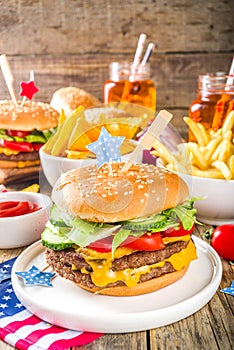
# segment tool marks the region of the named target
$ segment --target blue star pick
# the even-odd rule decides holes
[[[6,270],[2,269],[0,269],[0,283],[5,280],[7,280],[11,278],[11,275],[9,273],[8,274]]]
[[[50,281],[53,276],[54,278],[55,273],[43,272],[33,265],[28,271],[24,272],[15,272],[17,273],[15,274],[24,279],[24,284],[28,286],[40,285],[45,286],[52,286],[52,285]]]
[[[110,134],[108,132],[104,127],[102,127],[98,140],[88,145],[87,148],[92,152],[96,154],[97,162],[98,162],[98,166],[99,168],[102,164],[107,163],[110,161],[117,162],[121,162],[120,147],[124,139],[124,136],[113,136]]]
[[[234,296],[234,281],[233,279],[231,286],[223,289],[220,291],[228,294],[229,294],[233,296]]]

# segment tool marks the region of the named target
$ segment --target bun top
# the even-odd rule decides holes
[[[187,185],[177,174],[173,173],[166,169],[147,164],[133,164],[126,173],[121,171],[125,163],[111,163],[111,170],[109,164],[105,164],[98,169],[95,165],[79,169],[75,169],[63,174],[53,189],[52,198],[55,203],[72,214],[86,220],[96,222],[115,222],[133,219],[140,217],[144,217],[158,213],[166,209],[171,208],[185,201],[189,195],[189,191]]]
[[[31,101],[26,101],[22,107],[21,104],[21,100],[16,106],[12,100],[5,100],[0,102],[0,128],[5,129],[17,130],[30,131],[35,129],[40,130],[46,130],[57,126],[59,119],[59,113],[51,107],[46,103]]]
[[[100,104],[100,101],[95,97],[86,91],[79,88],[73,87],[66,87],[56,90],[54,93],[51,100],[50,105],[59,112],[63,109],[65,113],[66,116],[69,116],[74,110],[80,106],[82,106],[85,108],[92,107]]]

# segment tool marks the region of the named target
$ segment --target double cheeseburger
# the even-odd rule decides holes
[[[20,102],[16,105],[11,101],[3,100],[5,101],[0,101],[0,168],[5,169],[22,168],[36,166],[40,165],[39,155],[38,151],[47,141],[54,132],[59,120],[59,113],[48,104],[40,102],[25,101],[22,107]]]
[[[196,251],[191,235],[194,228],[196,210],[192,207],[194,200],[189,198],[189,192],[186,184],[179,176],[164,169],[147,164],[133,164],[126,173],[122,171],[123,163],[111,163],[112,171],[107,163],[99,168],[95,166],[72,170],[62,175],[53,190],[52,197],[54,204],[51,210],[50,219],[42,235],[42,243],[46,248],[46,258],[49,265],[61,276],[75,283],[85,290],[106,295],[123,296],[129,296],[143,294],[160,289],[180,279],[186,272],[191,261],[197,258]]]

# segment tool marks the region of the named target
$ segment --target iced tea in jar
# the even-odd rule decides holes
[[[215,131],[222,127],[224,121],[227,116],[234,108],[234,80],[232,76],[228,76],[223,73],[217,72],[219,73],[214,73],[202,75],[199,75],[198,80],[198,95],[196,99],[191,103],[189,111],[189,117],[195,121],[200,123],[204,125],[207,130],[213,129]],[[189,141],[196,141],[195,137],[189,129],[189,133],[188,137]]]
[[[151,64],[147,63],[143,66],[139,66],[137,70],[133,70],[131,63],[124,61],[126,62],[112,62],[110,65],[110,79],[105,82],[103,86],[103,103],[114,102],[126,102],[138,104],[147,107],[151,109],[156,110],[156,88],[153,82],[150,77],[150,65]]]

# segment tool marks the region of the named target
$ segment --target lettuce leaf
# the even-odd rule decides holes
[[[112,250],[112,257],[116,249],[130,236],[140,237],[146,233],[147,229],[131,229],[126,226],[126,221],[113,224],[109,224],[90,222],[77,218],[66,220],[66,224],[70,226],[65,229],[61,229],[61,219],[63,222],[66,216],[61,213],[65,213],[53,204],[51,212],[51,220],[53,227],[54,225],[53,233],[60,236],[64,234],[67,238],[75,244],[81,247],[85,247],[96,241],[113,235]],[[158,214],[163,216],[163,220],[156,219],[160,222],[159,227],[155,226],[148,229],[148,231],[155,232],[159,232],[171,228],[175,228],[182,224],[183,228],[189,231],[195,223],[199,223],[196,219],[196,210],[193,206],[194,202],[202,198],[193,197],[184,203],[173,208],[167,209]],[[152,217],[148,217],[146,221],[152,219],[156,216],[152,214]],[[132,222],[136,224],[140,219],[134,219]],[[57,226],[60,226],[60,229],[55,229],[57,220]],[[145,220],[142,217],[142,222]],[[129,219],[128,223],[131,222]]]
[[[169,218],[176,220],[178,223],[178,218],[181,223],[184,229],[186,230],[190,230],[194,224],[195,223],[201,224],[196,220],[196,216],[197,211],[193,206],[195,201],[202,199],[197,197],[193,197],[188,200],[184,202],[184,203],[173,208],[167,209],[162,212],[165,215]]]

